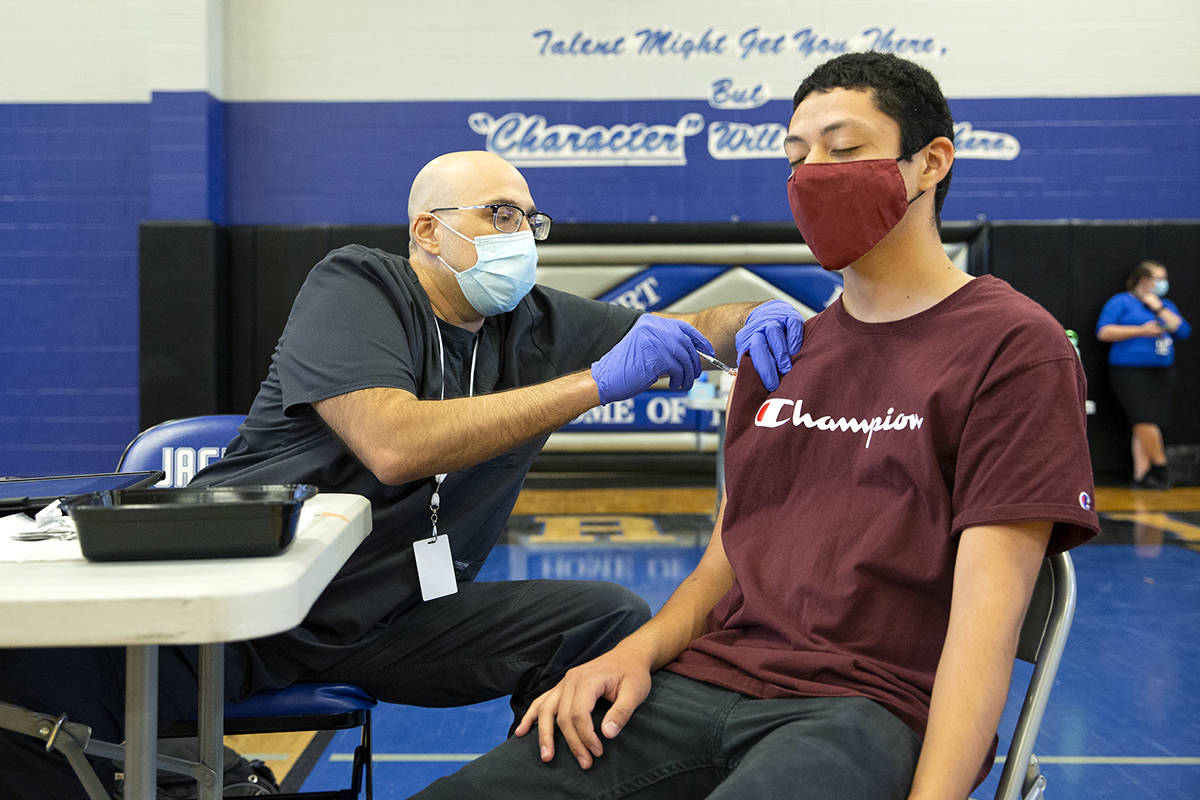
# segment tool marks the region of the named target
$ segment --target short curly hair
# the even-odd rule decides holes
[[[939,135],[954,140],[954,123],[948,104],[935,77],[925,68],[894,55],[876,52],[856,52],[841,55],[818,66],[800,85],[793,98],[793,111],[812,92],[825,92],[838,88],[860,90],[871,90],[875,106],[897,123],[900,129],[902,157],[909,158]],[[935,188],[935,220],[940,226],[940,215],[951,180],[952,168]]]

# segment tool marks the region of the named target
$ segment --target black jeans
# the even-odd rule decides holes
[[[605,652],[649,618],[649,608],[641,598],[619,585],[600,582],[550,581],[462,583],[457,594],[420,605],[392,620],[385,634],[328,669],[302,674],[297,682],[344,682],[357,684],[382,701],[436,707],[463,705],[510,694],[517,719],[538,695],[555,684],[569,667]],[[0,649],[0,699],[45,713],[67,713],[72,720],[92,726],[94,738],[120,742],[124,723],[124,650],[119,648]],[[72,800],[87,797],[61,753],[49,753],[33,738],[0,729],[0,797],[4,800]],[[159,725],[191,717],[196,713],[197,652],[195,647],[164,647],[160,649]],[[236,644],[226,647],[226,695],[234,700],[268,686],[250,672],[248,647]],[[114,772],[110,762],[94,761],[102,782],[111,787]]]
[[[592,800],[705,798],[725,800],[796,798],[815,800],[902,800],[908,794],[922,739],[898,718],[873,701],[862,697],[757,699],[661,670],[654,676],[651,692],[614,740],[603,739],[604,752],[587,771],[580,768],[560,734],[556,735],[555,757],[548,765],[540,762],[537,731],[511,739],[414,796],[420,800],[458,800],[462,798],[588,798]],[[602,702],[593,716],[597,731],[607,704]]]

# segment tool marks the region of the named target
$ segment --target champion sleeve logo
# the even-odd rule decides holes
[[[894,408],[888,408],[885,416],[861,419],[843,416],[835,419],[832,415],[824,415],[814,418],[811,413],[803,411],[803,399],[769,398],[760,406],[755,418],[755,427],[776,428],[790,423],[794,426],[823,431],[855,433],[865,435],[865,448],[869,449],[873,435],[880,431],[918,430],[923,426],[924,418],[916,414],[896,414]],[[792,407],[790,419],[785,415],[787,407]]]

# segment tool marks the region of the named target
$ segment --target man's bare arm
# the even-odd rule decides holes
[[[1006,699],[1021,626],[1044,555],[1053,523],[1041,521],[969,528],[962,533],[956,561],[949,627],[934,682],[929,722],[908,799],[964,800],[990,748]]]
[[[585,370],[541,384],[471,398],[431,401],[419,400],[410,392],[393,388],[367,388],[315,402],[312,407],[374,475],[384,484],[398,484],[480,463],[556,429],[601,403],[601,394],[590,370]],[[756,303],[724,305],[685,315],[657,315],[684,321],[701,331],[716,347],[719,358],[734,360],[734,335]],[[612,353],[647,326],[636,325]],[[651,374],[647,387],[659,375]],[[649,336],[670,336],[659,332]]]
[[[407,391],[391,388],[368,388],[314,402],[312,407],[381,482],[394,485],[440,473],[464,468],[487,460],[556,429],[599,404],[597,385],[586,369],[542,384],[474,397],[443,400],[420,400]]]
[[[716,357],[728,364],[735,364],[737,355],[734,339],[737,332],[745,323],[747,316],[760,302],[734,303],[715,306],[695,312],[675,314],[663,312],[653,312],[661,316],[682,320],[699,330],[714,346]]]

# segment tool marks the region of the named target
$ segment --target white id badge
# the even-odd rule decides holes
[[[449,537],[446,533],[431,538],[414,542],[413,546],[423,600],[427,601],[456,593],[457,587],[450,547]]]

